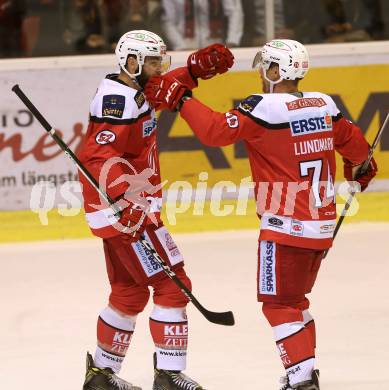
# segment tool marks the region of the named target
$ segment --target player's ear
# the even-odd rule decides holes
[[[280,75],[279,70],[279,68],[278,64],[273,63],[269,70],[273,80],[278,80]]]
[[[132,74],[136,73],[138,67],[138,63],[136,58],[130,55],[127,59],[127,70]]]

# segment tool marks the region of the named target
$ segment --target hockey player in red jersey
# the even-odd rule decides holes
[[[160,75],[170,67],[170,57],[166,53],[166,47],[162,39],[154,33],[142,30],[125,33],[117,43],[116,54],[121,73],[108,75],[100,84],[90,106],[90,120],[84,144],[78,156],[80,160],[108,194],[123,209],[120,220],[81,174],[86,217],[93,234],[103,239],[106,264],[111,290],[108,306],[100,313],[97,325],[97,347],[94,358],[87,353],[87,370],[83,390],[133,390],[140,389],[117,376],[131,341],[135,327],[137,315],[142,312],[149,298],[149,285],[153,288],[154,308],[150,316],[150,331],[155,344],[154,390],[203,389],[200,385],[182,373],[186,366],[186,355],[188,335],[188,323],[185,309],[188,301],[181,291],[168,277],[139,240],[142,233],[186,286],[190,289],[191,283],[184,269],[183,257],[160,218],[162,199],[160,170],[156,142],[156,122],[155,112],[143,95],[142,88],[151,76]],[[233,57],[223,45],[213,45],[190,54],[187,67],[178,68],[171,73],[190,88],[197,86],[197,78],[206,79],[227,71],[232,65]]]
[[[255,188],[258,214],[261,220],[258,254],[258,301],[263,302],[262,311],[273,329],[278,351],[287,374],[282,379],[282,389],[319,390],[319,373],[314,368],[316,340],[314,320],[308,310],[310,304],[306,296],[314,285],[324,251],[331,246],[336,219],[335,196],[333,183],[335,176],[335,149],[343,156],[345,178],[353,180],[353,173],[368,157],[369,146],[358,127],[343,116],[330,96],[317,92],[299,92],[298,83],[309,70],[309,58],[306,48],[298,42],[291,40],[272,40],[257,53],[252,67],[259,66],[264,94],[254,94],[243,100],[237,108],[224,113],[217,113],[193,98],[185,83],[178,82],[172,74],[150,79],[144,91],[149,102],[159,109],[178,110],[197,136],[204,144],[212,146],[224,146],[243,140],[247,150]],[[356,179],[364,190],[378,169],[373,159],[367,171]]]

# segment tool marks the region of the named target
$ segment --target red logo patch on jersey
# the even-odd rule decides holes
[[[232,114],[228,112],[225,114],[227,123],[230,128],[237,128],[239,125],[239,123],[237,115]]]
[[[290,233],[291,235],[298,236],[303,236],[303,232],[304,228],[303,224],[300,221],[296,220],[292,220],[291,224]]]
[[[108,130],[103,130],[97,134],[95,139],[97,143],[102,145],[106,144],[111,143],[116,139],[116,136],[112,131]]]
[[[309,107],[322,107],[326,105],[328,105],[327,104],[323,98],[301,98],[295,100],[291,102],[287,102],[286,104],[289,111]]]
[[[332,118],[330,114],[328,113],[326,113],[325,120],[326,125],[332,127]]]

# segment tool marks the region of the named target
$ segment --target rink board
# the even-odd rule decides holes
[[[0,223],[1,227],[0,242],[16,242],[81,238],[92,237],[86,222],[84,212],[80,210],[53,209],[44,214],[41,220],[37,213],[26,211],[0,212]],[[250,200],[245,214],[240,214],[235,199],[229,199],[220,203],[219,210],[232,210],[228,215],[220,216],[215,215],[209,201],[204,202],[203,215],[195,215],[195,203],[181,204],[167,203],[163,210],[162,219],[170,231],[174,233],[184,233],[214,231],[251,229],[259,229],[259,221],[256,214],[254,201]],[[356,195],[359,209],[355,215],[346,217],[343,223],[367,222],[389,222],[389,194],[385,192],[379,193],[365,193]],[[338,199],[339,214],[344,206],[344,200]],[[74,216],[66,216],[70,211]],[[183,213],[183,206],[187,210]],[[182,208],[182,212],[177,211]],[[45,216],[47,220],[43,220]]]
[[[0,97],[0,154],[2,169],[0,176],[0,210],[29,210],[31,190],[38,179],[45,179],[56,183],[55,205],[61,203],[72,204],[81,198],[79,187],[71,189],[73,197],[65,197],[61,191],[63,182],[77,180],[75,166],[59,149],[11,91],[12,86],[18,83],[55,128],[59,130],[72,150],[77,152],[84,136],[87,126],[89,104],[101,79],[108,73],[116,70],[114,55],[67,57],[0,61],[0,74],[2,81]],[[332,95],[344,113],[363,128],[370,143],[389,108],[389,42],[367,44],[337,45],[311,45],[312,68],[300,87],[304,90],[317,90]],[[160,115],[158,133],[162,175],[167,181],[166,190],[177,181],[187,181],[194,189],[199,181],[199,172],[208,172],[206,184],[210,187],[223,180],[230,180],[237,185],[250,174],[247,156],[242,144],[234,145],[223,148],[205,148],[195,137],[187,125],[177,114],[165,112]],[[255,53],[255,48],[234,50],[236,63],[232,71],[208,81],[200,81],[200,86],[195,90],[194,95],[217,111],[225,112],[238,104],[240,100],[253,93],[259,93],[261,86],[257,72],[250,70],[249,64]],[[389,131],[386,131],[375,155],[379,166],[378,179],[389,180]],[[173,60],[178,65],[182,65],[188,53],[174,53]],[[342,174],[339,168],[337,179]],[[385,181],[386,191],[389,186]]]
[[[108,286],[100,241],[96,239],[31,243],[20,245],[0,245],[0,292],[3,316],[0,325],[0,342],[3,358],[0,367],[1,388],[21,390],[27,387],[42,390],[59,390],[80,389],[83,379],[86,350],[94,351],[97,315],[107,302]],[[236,327],[223,327],[208,323],[191,305],[188,310],[190,331],[188,373],[210,390],[229,390],[278,389],[277,382],[282,370],[272,337],[272,332],[262,315],[256,300],[256,231],[175,235],[175,239],[186,259],[186,268],[193,282],[195,294],[203,305],[215,311],[233,310],[236,320]],[[322,266],[316,287],[311,295],[311,311],[316,320],[318,331],[317,366],[321,371],[323,390],[386,390],[389,386],[387,371],[387,355],[389,340],[385,335],[389,326],[389,292],[387,282],[389,278],[388,239],[389,224],[355,224],[345,226]],[[152,383],[152,340],[147,329],[151,304],[138,318],[137,327],[121,375],[148,390]]]

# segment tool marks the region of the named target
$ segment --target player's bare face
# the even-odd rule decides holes
[[[144,65],[143,65],[141,74],[139,77],[139,84],[143,87],[145,86],[147,82],[151,77],[161,75],[162,73],[162,61],[161,57],[146,57]]]

